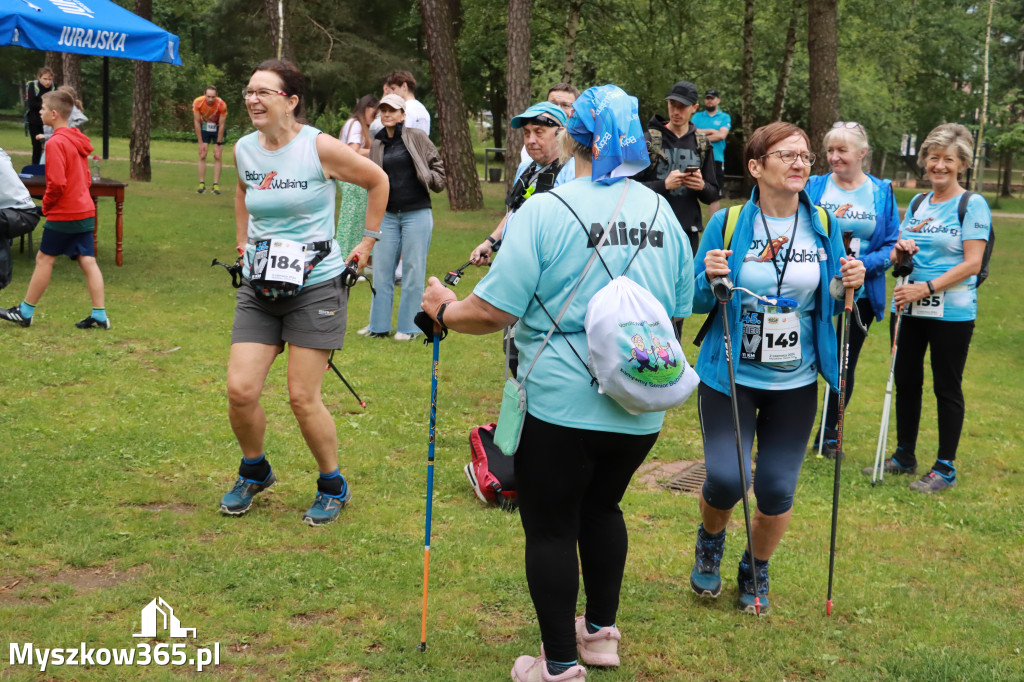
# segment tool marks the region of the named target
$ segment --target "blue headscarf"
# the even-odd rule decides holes
[[[638,114],[638,101],[617,86],[610,84],[589,88],[575,102],[566,130],[578,143],[591,147],[593,160],[591,181],[610,184],[646,169],[650,164],[643,130]]]

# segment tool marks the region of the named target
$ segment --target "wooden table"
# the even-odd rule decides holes
[[[123,211],[126,183],[110,179],[103,178],[92,181],[90,188],[90,195],[97,204],[97,210],[94,228],[94,248],[98,256],[98,236],[99,220],[98,197],[110,197],[115,200],[116,214],[116,250],[115,261],[117,266],[121,266],[123,261],[122,249],[123,235]],[[35,175],[28,178],[22,177],[22,181],[33,197],[41,199],[45,191],[45,175]]]

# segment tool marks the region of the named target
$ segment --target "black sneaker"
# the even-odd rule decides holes
[[[839,450],[838,445],[838,440],[834,439],[826,439],[822,445],[821,450],[821,456],[827,459],[834,460],[838,457],[840,460],[844,460],[845,455],[843,451]]]
[[[8,309],[0,309],[0,318],[1,318],[16,324],[22,327],[29,327],[33,321],[31,317],[25,318],[20,311],[20,306],[15,306]]]
[[[90,316],[75,324],[76,327],[80,329],[89,329],[93,328],[108,329],[112,328],[109,319],[102,321],[97,320],[90,315]]]

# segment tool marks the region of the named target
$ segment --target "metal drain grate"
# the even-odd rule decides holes
[[[697,493],[701,488],[705,479],[706,471],[703,462],[695,462],[693,465],[678,473],[661,485],[664,489],[687,493]]]

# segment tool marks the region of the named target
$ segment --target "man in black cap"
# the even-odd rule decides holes
[[[697,109],[698,90],[690,81],[680,81],[674,85],[666,96],[668,120],[656,115],[650,119],[646,136],[652,162],[649,168],[637,175],[636,179],[666,198],[680,224],[689,236],[692,251],[696,252],[703,226],[700,202],[707,204],[718,199],[719,192],[711,147],[706,138],[690,120]]]
[[[693,122],[701,133],[711,142],[715,164],[717,183],[720,189],[719,197],[721,197],[724,184],[724,151],[726,144],[725,140],[731,128],[731,116],[720,109],[720,96],[718,90],[710,89],[705,92],[704,109],[693,116]],[[719,201],[715,200],[710,206],[710,214],[714,214],[719,208]]]

